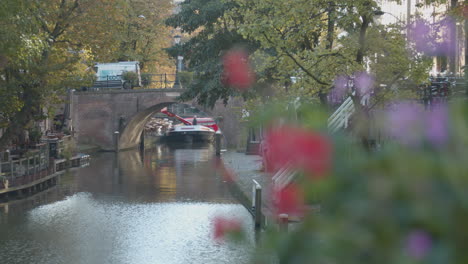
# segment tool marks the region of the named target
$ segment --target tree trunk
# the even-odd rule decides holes
[[[327,98],[328,94],[327,93],[322,91],[321,89],[318,94],[318,96],[322,106],[326,108],[328,107],[328,96]]]
[[[335,17],[334,19],[335,13],[335,8],[331,5],[333,5],[333,2],[329,2],[328,5],[329,5],[328,10],[328,19],[327,38],[327,43],[326,48],[330,50],[332,49],[334,40],[335,22]]]
[[[371,19],[368,16],[364,15],[362,17],[361,15],[362,21],[362,23],[360,28],[359,37],[359,46],[356,57],[356,62],[362,64],[363,62],[365,47],[365,43],[366,33],[369,26],[370,22]]]

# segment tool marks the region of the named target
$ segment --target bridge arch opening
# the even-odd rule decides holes
[[[189,104],[184,103],[170,102],[165,102],[157,104],[139,112],[134,115],[125,126],[120,136],[119,141],[119,148],[123,150],[137,147],[141,140],[141,135],[146,125],[151,118],[161,111],[163,108],[167,107],[169,111],[173,112],[184,118],[187,117],[191,117],[195,115],[198,117],[203,117],[209,115],[209,114]]]

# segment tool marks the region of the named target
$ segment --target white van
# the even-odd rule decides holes
[[[126,72],[135,72],[138,78],[136,84],[133,84],[133,86],[141,86],[141,77],[139,63],[138,61],[123,61],[125,62],[107,63],[96,63],[95,68],[97,80],[94,86],[96,87],[117,88],[122,88],[130,89],[132,85],[127,83],[122,79],[122,75]]]

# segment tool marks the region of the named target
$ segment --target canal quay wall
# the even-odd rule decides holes
[[[221,158],[226,169],[233,173],[233,181],[234,185],[233,188],[236,193],[235,195],[246,208],[254,215],[254,202],[255,192],[254,194],[255,186],[254,180],[261,186],[262,206],[261,210],[263,217],[272,215],[273,210],[271,196],[272,186],[272,180],[270,175],[262,171],[262,157],[258,155],[248,155],[242,152],[234,151],[227,151],[222,153]]]
[[[48,189],[53,186],[57,185],[59,178],[67,169],[85,166],[89,163],[90,156],[82,154],[74,156],[68,159],[50,159],[45,154],[47,153],[38,153],[24,158],[23,158],[6,162],[0,162],[0,201],[8,201],[12,199],[20,199],[25,198]]]

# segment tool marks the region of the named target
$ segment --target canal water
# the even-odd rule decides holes
[[[227,184],[214,169],[214,150],[210,147],[197,147],[193,148],[158,146],[143,153],[136,151],[126,151],[118,154],[106,153],[94,155],[89,166],[71,171],[61,177],[58,185],[25,200],[12,201],[0,205],[0,263],[97,263],[176,264],[191,263],[248,263],[254,243],[253,225],[250,213],[231,196]],[[214,220],[218,217],[236,218],[241,221],[247,235],[247,239],[239,243],[223,243],[213,238]]]

